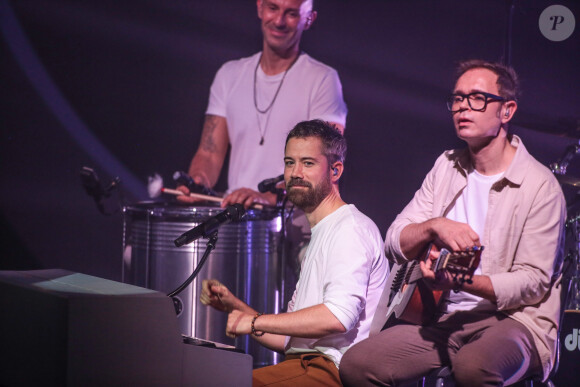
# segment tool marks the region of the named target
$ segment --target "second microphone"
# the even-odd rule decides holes
[[[240,221],[245,216],[245,208],[240,204],[234,204],[229,206],[223,211],[190,230],[184,233],[174,241],[175,246],[178,247],[191,243],[196,240],[203,237],[207,237],[216,231],[221,225],[232,222]]]

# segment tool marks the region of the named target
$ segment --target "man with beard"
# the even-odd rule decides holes
[[[201,299],[203,303],[228,313],[227,334],[231,337],[248,334],[268,348],[287,355],[285,360],[279,364],[254,370],[254,386],[267,385],[313,385],[340,386],[338,367],[343,354],[349,347],[368,336],[371,321],[388,275],[388,265],[383,253],[381,236],[375,224],[352,205],[346,204],[340,197],[338,182],[343,172],[346,149],[346,141],[336,127],[319,120],[300,122],[287,136],[284,161],[284,176],[289,200],[304,211],[312,229],[312,238],[301,266],[301,274],[286,313],[261,314],[231,294],[227,288],[216,280],[203,280]]]

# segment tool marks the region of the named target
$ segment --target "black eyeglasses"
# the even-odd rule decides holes
[[[486,109],[488,102],[501,101],[506,101],[503,97],[495,95],[490,93],[482,92],[472,92],[474,93],[464,94],[457,93],[451,95],[447,100],[447,107],[449,111],[453,113],[457,112],[461,110],[460,106],[466,97],[467,98],[468,104],[471,109],[475,111],[483,111]]]

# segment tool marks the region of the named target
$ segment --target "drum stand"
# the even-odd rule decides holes
[[[558,331],[556,359],[550,378],[554,385],[563,386],[570,386],[577,385],[576,375],[577,373],[577,365],[580,361],[580,346],[578,343],[578,327],[580,327],[580,236],[580,214],[568,219],[566,226],[573,235],[567,234],[573,238],[574,246],[565,258],[562,270],[562,283],[563,287],[562,292],[562,303],[563,307],[561,312]]]
[[[564,306],[565,310],[571,310],[580,311],[580,233],[580,215],[577,215],[567,221],[567,226],[570,227],[574,240],[574,248],[566,257],[563,269],[563,275],[566,275],[570,265],[572,266],[564,302]]]
[[[566,225],[572,235],[574,243],[574,247],[565,258],[562,269],[563,276],[567,275],[570,265],[574,265],[569,279],[568,285],[566,288],[563,303],[565,310],[580,310],[580,214],[576,214],[569,216]],[[577,144],[572,144],[567,147],[558,161],[549,165],[550,169],[557,178],[561,184],[576,187],[580,186],[580,179],[568,176],[566,176],[567,169],[570,163],[580,152],[580,139]],[[571,212],[571,206],[568,206],[568,211]]]

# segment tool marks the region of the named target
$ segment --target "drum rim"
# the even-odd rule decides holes
[[[145,216],[156,219],[158,218],[166,220],[173,219],[182,219],[191,221],[193,219],[206,219],[216,215],[225,210],[218,205],[199,205],[195,206],[174,202],[141,201],[136,203],[125,205],[122,209],[124,216],[137,216],[141,217]],[[276,207],[266,207],[262,209],[247,209],[243,220],[271,220],[281,216],[281,209]]]

